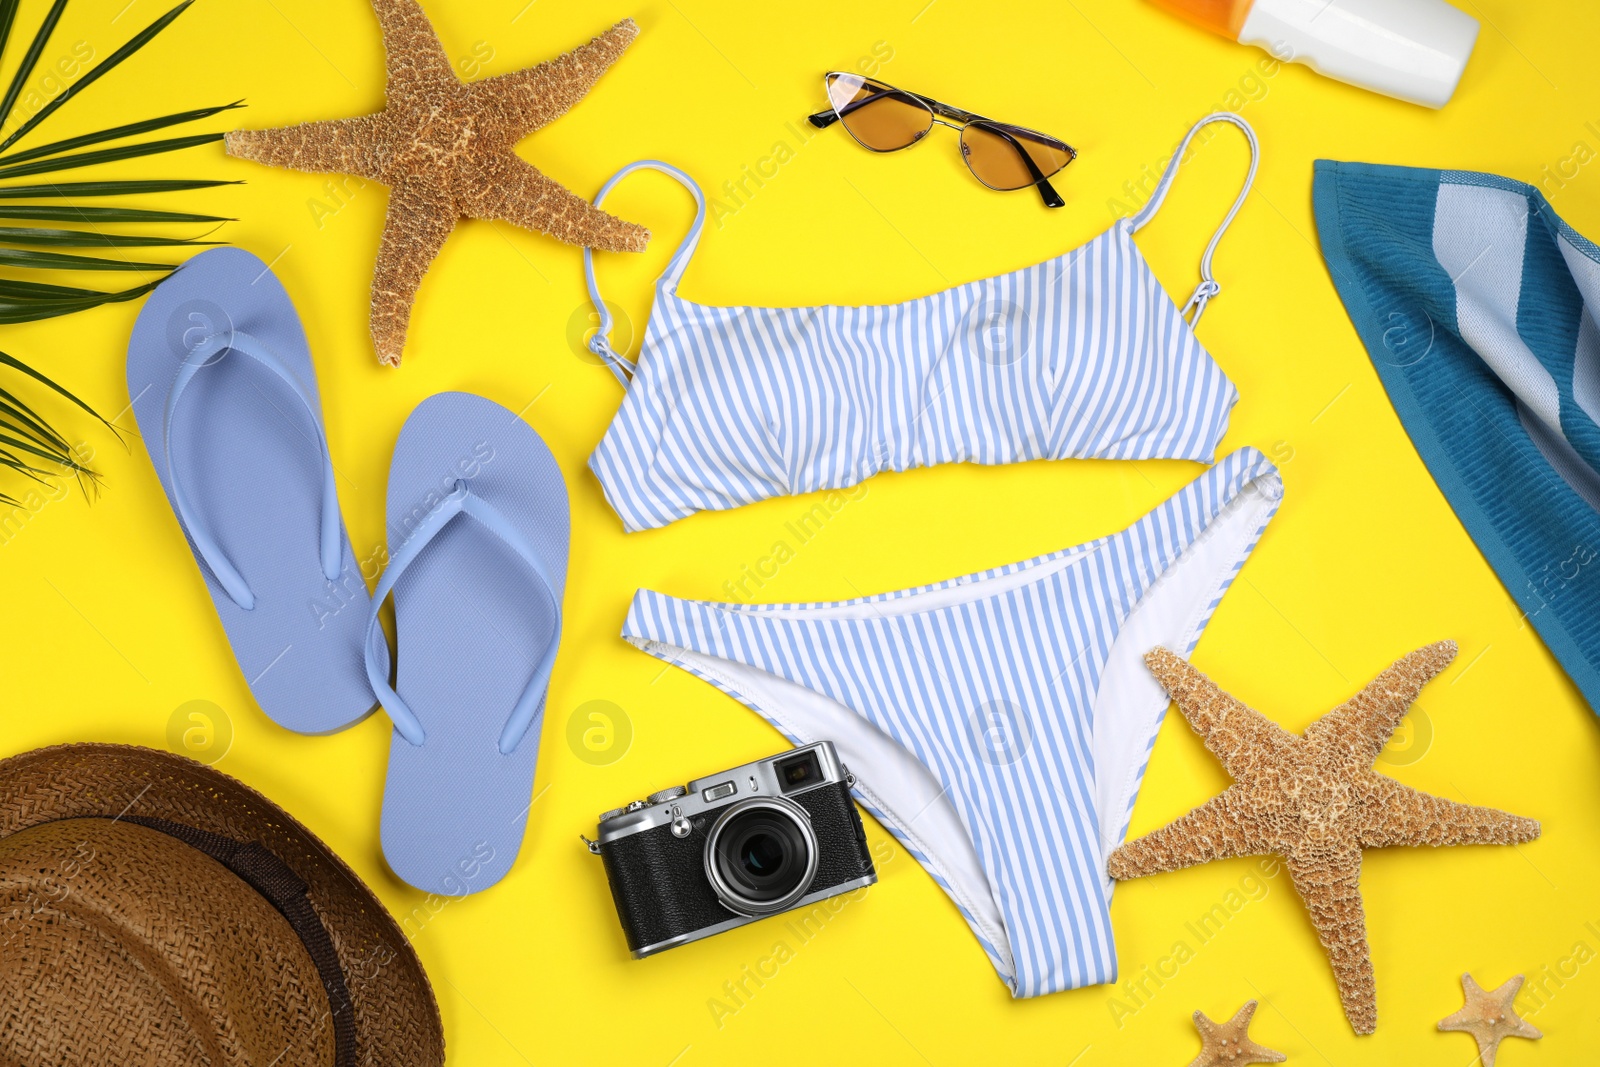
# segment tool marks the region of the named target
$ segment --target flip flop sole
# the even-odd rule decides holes
[[[171,433],[171,459],[178,465],[187,497],[257,598],[253,610],[239,608],[206,567],[188,531],[184,529],[240,668],[263,712],[285,728],[307,734],[333,733],[362,719],[377,706],[364,674],[362,638],[370,597],[341,522],[344,568],[337,583],[325,578],[318,553],[323,473],[317,433],[294,391],[254,360],[225,353],[199,371],[185,393]],[[167,401],[183,359],[207,336],[236,330],[257,338],[297,376],[316,405],[321,405],[305,336],[289,295],[262,260],[238,248],[218,248],[196,255],[152,292],[138,315],[130,340],[127,368],[131,404],[151,462],[170,501],[174,491],[164,437]]]
[[[393,587],[397,640],[395,689],[421,722],[427,738],[419,747],[393,734],[381,821],[384,856],[397,875],[419,889],[454,896],[481,891],[506,876],[523,841],[540,741],[544,701],[519,745],[507,756],[499,752],[499,735],[546,649],[558,638],[557,620],[528,565],[512,548],[467,516],[454,518],[422,551]],[[569,539],[568,499],[562,475],[547,446],[521,418],[490,400],[464,393],[444,393],[426,399],[407,420],[394,450],[388,489],[388,535],[392,553],[460,480],[519,529],[551,577],[555,602],[563,595]]]

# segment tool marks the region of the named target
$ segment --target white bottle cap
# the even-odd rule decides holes
[[[1480,27],[1475,19],[1442,0],[1256,0],[1241,29],[1239,42],[1258,45],[1283,60],[1303,63],[1325,76],[1428,107],[1440,108],[1450,99],[1472,51]]]

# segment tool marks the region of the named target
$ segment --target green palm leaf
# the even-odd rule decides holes
[[[215,180],[152,179],[147,180],[96,181],[24,186],[0,186],[0,199],[31,198],[91,197],[195,190],[225,185],[243,184],[243,181]]]
[[[0,366],[8,367],[18,371],[38,382],[95,418],[108,428],[112,428],[110,423],[97,413],[86,403],[65,388],[55,383],[51,379],[14,357],[0,350]]]
[[[145,234],[114,234],[85,230],[66,230],[30,227],[14,227],[0,226],[0,244],[53,245],[63,247],[141,247],[209,245],[219,243],[198,240]]]
[[[3,52],[10,35],[21,0],[0,0],[0,54]]]
[[[16,177],[95,165],[102,163],[184,149],[222,140],[225,134],[217,133],[166,139],[38,160],[7,166],[0,166],[0,178]]]
[[[68,0],[56,0],[38,29],[0,105],[0,115],[8,120],[19,96],[38,60],[66,6]]]
[[[43,205],[24,205],[0,206],[0,219],[100,223],[158,223],[162,222],[181,223],[221,223],[235,220],[229,217],[159,210],[101,207],[74,204],[61,206]]]
[[[75,471],[87,472],[87,468],[82,467],[67,453],[37,448],[26,441],[0,431],[0,443],[40,457],[48,461]]]
[[[182,112],[114,127],[58,141],[31,149],[0,156],[0,163],[12,163],[56,154],[68,150],[123,137],[136,135],[192,121],[203,119],[224,111],[244,107],[242,100],[229,104]]]
[[[182,2],[141,31],[70,86],[0,143],[0,151],[3,151],[44,121],[53,113],[141,48],[189,7],[195,0],[184,0]],[[58,0],[52,14],[64,8],[67,0]],[[48,32],[41,30],[42,37],[47,38]],[[48,27],[53,31],[54,25],[52,21]],[[40,48],[43,42],[38,40]]]
[[[143,296],[160,283],[159,279],[126,290],[111,292],[84,290],[86,295],[74,298],[51,299],[20,297],[0,297],[0,325],[33,321],[60,316],[97,307],[103,304],[127,301]]]
[[[0,279],[0,298],[13,298],[17,300],[49,300],[72,299],[97,295],[97,290],[57,285],[49,283],[19,280]]]
[[[232,219],[210,214],[84,203],[85,199],[185,192],[239,183],[212,179],[116,179],[18,184],[14,179],[99,166],[207,145],[221,139],[221,133],[188,134],[141,141],[128,139],[201,121],[242,106],[240,101],[124,122],[20,150],[13,147],[31,132],[45,128],[54,114],[147,45],[194,2],[184,0],[138,32],[30,116],[16,114],[19,101],[69,2],[54,0],[34,31],[0,101],[0,129],[18,122],[0,142],[0,219],[78,226],[0,226],[0,270],[150,272],[159,277],[125,289],[110,291],[0,275],[0,325],[58,317],[109,303],[134,300],[150,292],[176,265],[57,251],[70,248],[122,249],[196,246],[214,243],[203,239],[108,228],[176,224],[219,224]],[[65,401],[118,435],[118,429],[66,387],[23,360],[0,351],[0,472],[38,481],[69,471],[87,489],[97,478],[75,456],[67,438],[22,395],[33,389]],[[0,60],[15,31],[21,0],[0,0]],[[0,491],[0,505],[17,506],[16,496]]]
[[[5,389],[0,389],[0,415],[9,421],[18,429],[45,445],[64,449],[68,447],[66,440],[45,424],[31,407]]]
[[[0,266],[13,266],[22,268],[119,272],[171,271],[176,265],[92,257],[60,253],[0,247]]]
[[[41,476],[50,475],[52,471],[34,466],[30,464],[4,449],[0,449],[0,461],[35,481],[45,484],[50,484]]]

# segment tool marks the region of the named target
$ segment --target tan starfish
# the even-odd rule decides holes
[[[1282,855],[1330,960],[1347,1017],[1357,1033],[1373,1033],[1376,1023],[1375,989],[1359,885],[1363,849],[1396,845],[1441,845],[1524,842],[1539,836],[1537,821],[1422,793],[1373,771],[1371,765],[1424,684],[1454,660],[1456,644],[1442,641],[1407,655],[1379,675],[1359,693],[1309,726],[1301,737],[1290,733],[1225,693],[1176,654],[1158,647],[1145,661],[1185,717],[1235,781],[1227,790],[1173,823],[1118,848],[1108,860],[1108,874],[1119,880],[1188,867],[1215,859],[1262,854]]]
[[[417,0],[373,0],[386,52],[386,105],[376,114],[258,131],[234,130],[225,138],[228,154],[301,171],[349,173],[385,184],[392,190],[372,282],[371,333],[381,363],[400,363],[413,299],[427,269],[461,217],[501,220],[548,234],[564,242],[612,251],[643,251],[650,232],[597,209],[514,154],[513,147],[522,137],[560,116],[576,104],[637,36],[638,26],[626,19],[585,45],[546,63],[472,83],[459,81],[443,47]]]
[[[1197,1009],[1193,1014],[1193,1019],[1202,1041],[1202,1051],[1188,1067],[1240,1067],[1251,1064],[1284,1062],[1287,1058],[1284,1054],[1257,1044],[1248,1035],[1248,1028],[1257,1007],[1256,1000],[1250,1000],[1226,1023],[1216,1022]]]
[[[1462,982],[1465,998],[1465,1006],[1438,1023],[1440,1031],[1460,1031],[1470,1033],[1478,1044],[1482,1067],[1494,1067],[1500,1042],[1509,1035],[1537,1040],[1543,1036],[1541,1031],[1520,1018],[1514,1009],[1514,1000],[1524,981],[1523,975],[1516,975],[1492,992],[1485,992],[1469,974],[1463,974]]]

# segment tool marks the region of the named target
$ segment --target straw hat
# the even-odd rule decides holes
[[[276,1065],[442,1065],[443,1038],[438,1009],[420,963],[403,933],[371,891],[307,829],[261,794],[221,773],[183,757],[129,745],[81,744],[42,749],[0,761],[0,1063]]]

